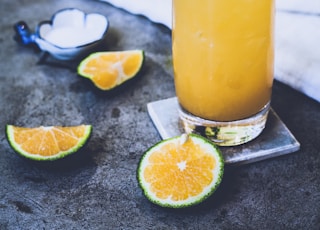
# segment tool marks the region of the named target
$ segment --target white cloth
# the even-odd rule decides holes
[[[320,0],[276,0],[276,28],[275,33],[276,37],[275,54],[275,78],[280,81],[302,92],[312,98],[320,102]],[[155,22],[163,24],[171,29],[172,0],[103,0],[115,6],[126,10],[131,13],[143,15]]]

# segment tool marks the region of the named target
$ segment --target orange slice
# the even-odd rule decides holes
[[[138,73],[142,66],[144,59],[144,52],[141,50],[131,50],[127,51],[101,52],[93,53],[86,58],[79,64],[78,69],[78,73],[79,75],[89,79],[101,90],[109,90],[117,86],[134,77]]]
[[[187,207],[202,202],[216,190],[221,181],[224,169],[224,161],[219,149],[213,143],[201,136],[194,134],[184,135],[165,140],[158,143],[145,152],[140,161],[137,172],[137,176],[139,184],[143,191],[145,196],[152,202],[164,207],[176,208]]]
[[[15,151],[24,157],[30,159],[39,161],[54,160],[62,158],[75,152],[79,150],[87,141],[91,133],[92,129],[92,125],[84,125],[67,127],[53,126],[49,126],[45,127],[43,126],[32,128],[23,127],[19,127],[11,125],[7,125],[6,130],[7,138],[10,145]]]

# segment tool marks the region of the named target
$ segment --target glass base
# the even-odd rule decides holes
[[[268,103],[263,109],[256,114],[248,118],[240,120],[224,122],[207,120],[195,116],[191,114],[186,111],[179,105],[179,116],[183,127],[186,133],[196,133],[204,136],[215,143],[220,146],[234,146],[238,145],[243,144],[252,140],[258,136],[262,132],[265,127],[269,110],[270,108],[270,103]]]

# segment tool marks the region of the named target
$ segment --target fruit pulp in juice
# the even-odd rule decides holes
[[[274,23],[274,0],[203,0],[199,1],[191,0],[173,0],[173,23],[172,28],[174,77],[176,92],[180,105],[187,111],[194,115],[205,119],[219,121],[229,121],[243,119],[257,113],[270,101],[273,79],[274,45],[273,35]]]

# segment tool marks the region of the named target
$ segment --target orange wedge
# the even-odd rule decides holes
[[[78,73],[79,75],[89,79],[101,90],[108,90],[112,89],[137,75],[141,68],[144,60],[144,52],[141,50],[129,50],[127,51],[101,52],[93,53],[86,58],[79,64],[78,69]]]
[[[43,161],[50,161],[60,159],[77,151],[86,143],[91,133],[92,129],[92,125],[84,125],[67,127],[53,126],[49,126],[45,127],[43,126],[32,128],[23,127],[19,127],[11,125],[6,125],[6,133],[8,141],[11,147],[18,153],[22,156],[32,160]]]

